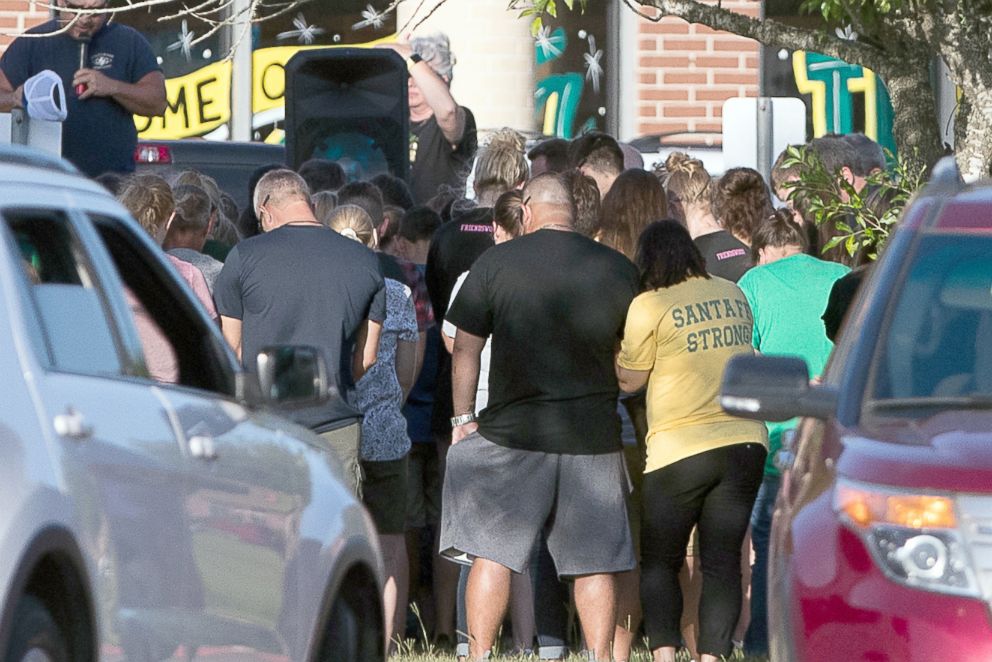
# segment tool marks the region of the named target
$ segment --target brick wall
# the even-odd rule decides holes
[[[0,52],[6,49],[16,36],[28,29],[47,20],[49,16],[48,2],[43,0],[0,0]]]
[[[636,75],[638,102],[637,135],[677,131],[722,131],[722,104],[726,99],[741,96],[758,96],[758,44],[754,41],[666,16],[659,23],[639,18],[637,36],[637,71]],[[724,0],[722,7],[752,16],[758,16],[759,3],[752,0]]]

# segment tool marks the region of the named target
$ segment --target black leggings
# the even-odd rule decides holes
[[[693,526],[698,524],[699,550],[703,579],[699,615],[698,653],[727,657],[733,652],[732,635],[740,614],[742,596],[741,575],[741,549],[755,498],[762,480],[766,451],[759,443],[738,444],[700,453],[644,475],[643,498],[641,591],[645,628],[652,649],[679,646],[681,641],[680,624],[683,600],[678,578]]]

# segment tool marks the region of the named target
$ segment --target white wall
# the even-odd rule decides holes
[[[530,34],[528,19],[517,19],[517,12],[507,9],[507,0],[448,0],[416,30],[416,34],[438,31],[448,34],[456,60],[451,92],[458,103],[471,109],[476,118],[479,129],[496,129],[506,126],[520,130],[532,130],[538,126],[534,113],[534,41]],[[402,2],[398,8],[398,27],[402,30],[419,2]],[[437,5],[437,0],[427,0],[411,25]]]

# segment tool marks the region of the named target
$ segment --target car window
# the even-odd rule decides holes
[[[52,210],[21,210],[8,208],[3,211],[4,222],[12,236],[29,291],[29,297],[36,316],[34,322],[42,337],[33,339],[45,365],[55,370],[98,375],[120,375],[124,366],[114,325],[110,321],[105,299],[82,244],[74,233],[68,218],[63,213]]]
[[[958,235],[928,235],[921,240],[914,263],[900,287],[894,292],[893,303],[877,349],[869,393],[874,405],[896,408],[905,403],[908,413],[929,414],[932,407],[950,407],[983,404],[992,400],[992,258],[992,236]]]
[[[133,324],[141,341],[149,374],[156,381],[203,389],[225,394],[234,393],[234,375],[227,357],[223,355],[223,340],[217,331],[209,328],[212,322],[197,313],[199,304],[183,284],[166,271],[170,267],[149,254],[147,244],[136,237],[132,228],[119,219],[107,216],[90,215],[124,286]]]

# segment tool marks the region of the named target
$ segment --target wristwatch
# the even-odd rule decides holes
[[[456,427],[470,423],[476,421],[476,417],[474,413],[468,413],[452,417],[450,420],[452,427]]]
[[[416,64],[423,61],[423,57],[416,53],[412,53],[407,59],[407,64],[408,70],[412,69]]]

